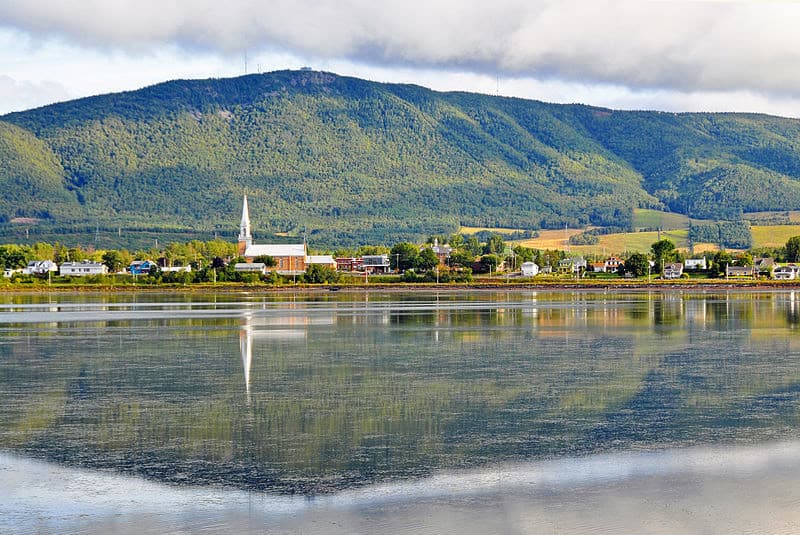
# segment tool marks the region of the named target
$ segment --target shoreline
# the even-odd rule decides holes
[[[12,284],[0,286],[0,295],[24,294],[123,293],[250,293],[276,294],[299,293],[343,293],[360,294],[376,291],[391,293],[402,292],[406,293],[440,291],[610,291],[696,291],[703,290],[791,291],[800,290],[800,280],[794,281],[712,280],[701,281],[618,281],[614,280],[592,281],[572,281],[514,282],[496,281],[461,283],[383,283],[352,285],[346,284],[306,284],[273,286],[262,284],[205,284],[175,285],[171,284],[149,285],[72,284],[68,285],[22,285]]]

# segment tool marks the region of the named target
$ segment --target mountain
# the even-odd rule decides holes
[[[224,79],[171,81],[135,91],[85,98],[0,117],[0,220],[9,235],[14,218],[39,218],[38,229],[57,231],[108,229],[121,232],[177,232],[236,236],[242,194],[248,194],[256,239],[272,234],[307,235],[314,245],[386,243],[455,231],[461,225],[532,229],[582,225],[631,226],[632,208],[659,208],[701,219],[736,219],[748,211],[800,209],[800,120],[750,114],[635,112],[463,93],[442,93],[411,85],[383,84],[314,71],[282,71]]]

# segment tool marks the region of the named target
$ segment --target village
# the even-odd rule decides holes
[[[293,282],[338,282],[341,276],[369,277],[379,275],[401,275],[404,282],[431,282],[470,281],[473,273],[525,280],[537,277],[584,279],[602,278],[606,280],[642,278],[669,281],[692,278],[797,280],[800,276],[800,264],[792,262],[779,262],[774,258],[718,253],[712,257],[682,258],[668,239],[653,244],[652,254],[633,253],[624,258],[614,255],[591,260],[562,251],[537,251],[519,246],[513,247],[492,236],[475,255],[463,254],[464,243],[442,245],[437,237],[425,245],[398,244],[389,251],[358,255],[310,254],[306,241],[295,243],[254,243],[246,194],[242,199],[242,212],[235,252],[227,257],[214,259],[212,279],[217,283],[220,269],[235,274],[218,280],[247,282],[279,276],[290,277]],[[54,276],[72,278],[102,277],[108,275],[126,275],[133,278],[150,276],[156,273],[173,281],[203,282],[191,274],[202,266],[187,263],[173,264],[165,259],[134,259],[125,265],[104,259],[84,259],[57,263],[54,259],[31,258],[24,267],[4,265],[3,278],[27,277],[50,278]],[[307,276],[314,271],[315,277]]]

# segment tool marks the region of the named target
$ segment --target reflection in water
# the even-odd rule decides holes
[[[263,533],[436,533],[455,532],[468,534],[513,533],[724,533],[741,532],[796,533],[800,525],[800,442],[784,442],[732,448],[693,448],[645,453],[625,453],[503,465],[477,470],[444,472],[416,481],[390,483],[308,499],[228,490],[171,487],[106,473],[62,468],[0,453],[0,472],[4,473],[3,498],[0,502],[0,532],[25,532],[140,533],[144,532]]]
[[[315,495],[397,481],[417,480],[445,470],[464,470],[507,463],[636,450],[796,439],[800,426],[800,343],[794,334],[794,292],[711,293],[491,292],[345,295],[221,296],[138,296],[134,299],[63,296],[63,301],[39,303],[41,296],[16,297],[0,305],[0,447],[65,464],[139,474],[161,481]]]

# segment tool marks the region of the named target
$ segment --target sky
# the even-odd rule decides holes
[[[0,0],[0,115],[58,101],[142,87],[173,79],[222,77],[305,67],[382,82],[412,83],[438,90],[457,90],[569,103],[577,102],[618,109],[648,109],[670,111],[741,111],[800,118],[800,1],[647,0],[179,0]]]

